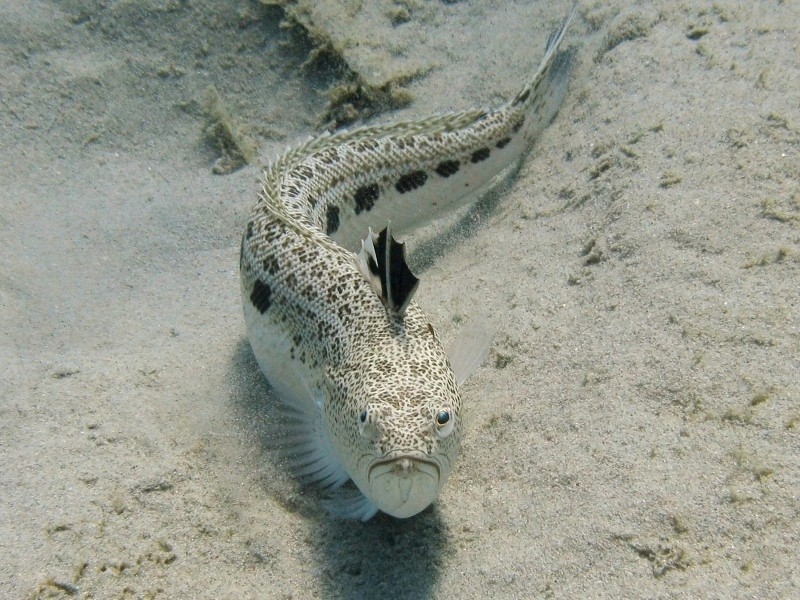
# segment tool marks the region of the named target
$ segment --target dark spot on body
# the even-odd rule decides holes
[[[339,207],[331,205],[328,205],[326,212],[326,231],[327,235],[332,235],[338,230],[340,222]]]
[[[250,299],[255,308],[263,315],[269,308],[271,304],[271,298],[272,292],[270,286],[257,279],[254,284]]]
[[[250,240],[252,237],[254,233],[253,223],[251,220],[249,223],[248,221],[246,232],[245,239]]]
[[[525,89],[514,99],[513,104],[516,105],[520,104],[525,102],[529,96],[530,92],[530,89]]]
[[[314,174],[313,168],[307,165],[300,165],[294,170],[294,175],[300,179],[307,181],[313,178]]]
[[[338,297],[337,289],[337,285],[334,283],[327,288],[326,293],[326,299],[331,303],[335,302]],[[320,320],[319,325],[321,329],[324,322]]]
[[[343,303],[338,306],[337,311],[338,316],[342,321],[353,312],[349,304]]]
[[[310,301],[313,301],[315,297],[315,291],[316,285],[313,283],[309,283],[299,290],[300,295]]]
[[[504,148],[511,140],[511,138],[509,137],[505,137],[497,142],[496,145],[497,148],[500,149]]]
[[[378,143],[371,139],[367,138],[357,142],[356,149],[361,152],[367,152],[375,150],[378,146]]]
[[[525,120],[524,116],[522,116],[517,123],[516,122],[512,128],[512,133],[516,133],[521,129],[524,124]]]
[[[396,181],[395,188],[402,194],[414,190],[425,184],[428,177],[424,170],[416,170],[418,171],[413,171],[402,176]]]
[[[339,160],[338,150],[334,147],[326,150],[318,155],[319,160],[327,164],[333,164]]]
[[[441,176],[446,178],[458,172],[459,168],[459,161],[453,160],[449,160],[440,162],[435,169],[436,173]]]
[[[487,159],[490,155],[490,150],[487,148],[482,148],[473,152],[471,156],[471,163],[477,163]]]
[[[262,261],[262,266],[264,271],[272,276],[276,275],[279,270],[279,264],[276,256],[269,256]]]
[[[374,205],[379,196],[379,188],[377,184],[369,184],[361,187],[357,189],[354,196],[355,204],[355,214],[359,214],[363,211],[369,211]]]

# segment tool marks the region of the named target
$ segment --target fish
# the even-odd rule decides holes
[[[241,294],[248,340],[260,368],[283,403],[286,417],[281,429],[290,472],[325,491],[323,505],[334,517],[367,521],[380,511],[400,519],[416,515],[436,501],[457,460],[464,431],[464,411],[459,388],[488,355],[488,326],[478,324],[476,332],[464,334],[447,352],[435,328],[413,298],[420,282],[408,266],[405,245],[395,238],[475,200],[500,174],[517,165],[560,107],[568,84],[569,60],[557,60],[558,50],[576,10],[576,5],[548,40],[543,58],[534,75],[511,100],[493,110],[477,109],[441,114],[417,120],[375,125],[313,137],[281,154],[265,168],[259,194],[240,243]]]

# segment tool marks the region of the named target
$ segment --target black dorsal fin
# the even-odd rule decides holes
[[[362,251],[359,257],[361,271],[373,285],[385,306],[394,314],[403,316],[419,284],[419,280],[410,270],[406,262],[405,245],[396,241],[391,235],[390,224],[379,233],[374,235],[371,230],[368,237],[362,245]]]
[[[384,302],[391,311],[400,316],[404,314],[419,285],[419,280],[410,270],[406,261],[405,244],[399,243],[391,236],[390,224],[378,234],[375,244],[375,251],[378,262],[378,274],[380,278]]]

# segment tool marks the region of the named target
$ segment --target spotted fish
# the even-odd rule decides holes
[[[287,408],[286,439],[291,467],[298,476],[328,489],[327,508],[338,517],[368,520],[380,510],[399,519],[415,515],[434,502],[456,461],[463,430],[462,403],[458,388],[485,356],[488,342],[475,335],[446,354],[436,330],[412,298],[419,282],[407,267],[404,248],[392,233],[406,231],[470,202],[499,173],[514,166],[556,112],[566,89],[568,68],[555,57],[575,8],[548,40],[545,55],[535,75],[512,100],[495,110],[470,110],[413,121],[367,127],[314,138],[286,152],[266,168],[260,194],[242,238],[240,263],[242,299],[249,342],[262,371]]]

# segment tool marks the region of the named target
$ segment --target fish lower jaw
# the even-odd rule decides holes
[[[432,461],[403,456],[379,462],[370,467],[368,474],[368,490],[362,490],[369,499],[382,511],[397,518],[407,518],[417,514],[429,506],[437,497],[441,486],[439,465]]]

